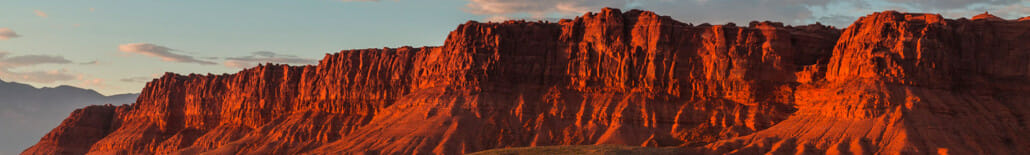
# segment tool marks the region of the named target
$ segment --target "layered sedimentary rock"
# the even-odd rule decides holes
[[[718,142],[699,149],[706,152],[748,154],[770,152],[776,153],[907,154],[1030,154],[1030,96],[1030,49],[1030,23],[1006,20],[987,14],[978,15],[971,20],[962,19],[958,20],[944,19],[940,15],[903,13],[888,11],[874,14],[861,18],[843,32],[835,48],[823,81],[798,86],[794,95],[798,111],[786,120],[772,127],[751,135]]]
[[[41,141],[32,147],[27,149],[23,154],[27,153],[36,154],[82,154],[89,150],[91,146],[99,140],[104,138],[116,127],[118,123],[112,122],[117,107],[110,105],[94,105],[76,110],[65,120],[59,126],[43,137]]]
[[[1002,20],[948,20],[935,15],[884,12],[864,17],[844,31],[822,25],[788,26],[771,22],[753,22],[746,26],[685,24],[648,11],[606,9],[574,19],[549,22],[464,23],[451,33],[442,47],[351,50],[325,56],[318,65],[300,66],[264,65],[227,75],[166,75],[147,84],[136,103],[90,114],[98,117],[72,117],[23,154],[48,154],[44,150],[59,149],[72,154],[193,154],[202,153],[321,154],[359,153],[378,154],[460,154],[495,148],[528,146],[612,144],[646,146],[679,146],[701,153],[762,153],[769,152],[934,153],[943,149],[958,153],[1026,153],[1028,98],[1017,95],[1028,92],[1030,51],[1019,41],[1030,41],[1025,33],[1028,23]],[[58,142],[81,135],[91,142],[65,146]],[[69,133],[69,128],[104,128],[94,133]],[[110,122],[105,126],[91,126],[92,122]],[[951,121],[980,125],[963,126]]]

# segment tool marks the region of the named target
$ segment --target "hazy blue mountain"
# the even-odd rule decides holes
[[[116,105],[133,103],[139,94],[124,94],[105,96],[93,90],[67,86],[38,88],[25,84],[0,80],[0,155],[11,155],[19,153],[33,144],[48,132],[55,127],[75,109],[97,104],[112,104]]]

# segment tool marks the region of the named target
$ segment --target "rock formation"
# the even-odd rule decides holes
[[[529,146],[613,144],[643,146],[678,146],[700,153],[934,153],[945,151],[956,153],[1018,154],[1030,152],[1028,128],[1030,98],[1019,95],[1030,91],[1030,49],[1020,41],[1030,41],[1030,23],[1004,20],[948,20],[936,15],[883,12],[864,17],[843,31],[823,25],[787,26],[772,22],[753,22],[746,26],[685,24],[647,11],[606,9],[574,19],[549,22],[464,23],[451,33],[442,47],[350,50],[325,56],[318,65],[302,66],[264,65],[225,75],[184,75],[168,74],[147,84],[137,101],[130,105],[90,107],[78,111],[24,154],[195,154],[199,153],[322,154],[461,154],[496,148]]]
[[[979,15],[972,20],[956,20],[944,19],[940,15],[903,13],[887,11],[863,17],[844,31],[835,47],[823,80],[815,83],[799,85],[795,91],[795,106],[798,110],[793,116],[772,127],[754,134],[714,143],[699,149],[705,152],[747,154],[770,152],[777,153],[794,153],[915,154],[1030,154],[1030,101],[1030,84],[1030,43],[1030,22],[1009,21],[987,14]]]

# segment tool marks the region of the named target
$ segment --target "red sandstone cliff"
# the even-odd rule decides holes
[[[1030,154],[1030,98],[1030,63],[1030,21],[1009,21],[987,14],[978,15],[971,20],[956,20],[944,19],[940,15],[903,13],[888,11],[862,17],[842,33],[826,71],[826,78],[818,82],[797,86],[794,96],[797,112],[777,125],[751,135],[721,141],[697,150],[712,153],[752,154],[766,152],[780,153],[893,154]]]
[[[265,65],[226,75],[166,75],[147,84],[136,103],[118,107],[90,107],[76,112],[24,154],[52,154],[56,152],[72,154],[186,154],[209,153],[327,154],[350,153],[391,154],[460,154],[495,148],[525,146],[615,144],[647,146],[678,146],[705,153],[784,153],[801,152],[824,153],[936,153],[943,149],[956,153],[1027,154],[1030,99],[1021,95],[1030,91],[1030,47],[1020,42],[1030,41],[1030,23],[992,19],[950,20],[933,15],[886,12],[864,17],[844,31],[820,25],[786,27],[779,23],[755,22],[743,27],[732,25],[690,25],[645,11],[606,9],[571,20],[547,22],[464,23],[451,33],[442,47],[351,50],[328,55],[315,66]]]

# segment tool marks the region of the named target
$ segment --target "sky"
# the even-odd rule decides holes
[[[956,0],[663,0],[298,0],[291,1],[271,0],[38,0],[0,0],[0,79],[45,87],[68,85],[96,90],[107,95],[139,92],[145,83],[167,72],[183,74],[232,73],[259,63],[314,64],[327,53],[334,53],[341,50],[409,46],[442,46],[445,36],[458,25],[467,21],[499,21],[511,19],[544,20],[571,18],[606,7],[649,10],[688,23],[706,23],[723,24],[727,22],[743,23],[768,20],[793,25],[803,25],[818,22],[843,28],[861,16],[884,10],[937,13],[949,18],[969,17],[988,11],[1007,20],[1030,15],[1030,2],[1019,0],[996,0],[978,1]]]

